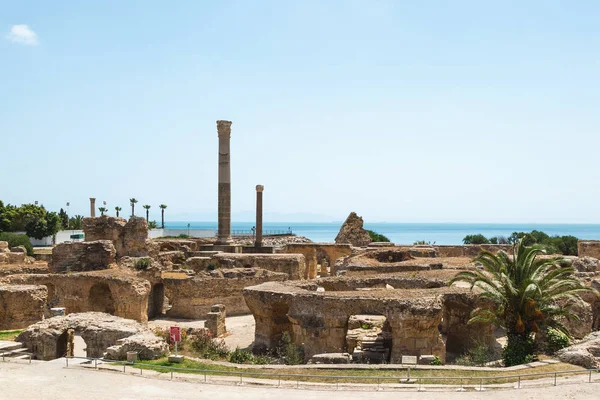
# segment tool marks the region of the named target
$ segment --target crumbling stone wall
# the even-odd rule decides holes
[[[207,319],[205,323],[205,327],[209,330],[214,337],[220,337],[226,333],[226,307],[221,304],[217,304],[212,306],[210,311],[207,316]]]
[[[600,258],[600,241],[596,240],[578,240],[578,257],[587,257]]]
[[[244,289],[244,297],[255,318],[256,324],[254,348],[258,351],[276,347],[283,331],[291,332],[294,343],[303,346],[307,359],[315,354],[344,352],[346,344],[349,316],[366,314],[385,316],[390,328],[392,340],[391,362],[399,362],[402,355],[436,355],[445,360],[445,346],[438,328],[443,316],[443,295],[447,293],[460,292],[465,289],[446,287],[430,289],[398,290],[376,289],[364,291],[342,292],[312,291],[302,288],[303,283],[293,282],[269,282]]]
[[[2,278],[1,283],[14,284],[44,285],[48,288],[47,301],[49,307],[65,307],[67,314],[92,311],[105,312],[118,316],[142,322],[147,322],[148,300],[150,289],[150,284],[147,280],[129,276],[114,275],[108,271],[104,272],[86,272],[67,274],[34,274],[14,275]]]
[[[31,324],[43,319],[47,296],[47,288],[39,285],[6,285],[0,284],[0,330],[21,329]]]
[[[305,257],[306,267],[303,279],[315,279],[317,276],[317,266],[325,261],[326,261],[333,271],[335,263],[339,258],[352,254],[352,250],[350,244],[335,244],[313,243],[304,243],[300,244],[287,244],[281,252],[289,254],[301,254]],[[322,269],[321,277],[326,276]]]
[[[448,293],[443,296],[443,318],[441,326],[441,332],[446,335],[446,348],[448,352],[452,352],[456,354],[462,354],[475,344],[484,344],[490,346],[494,344],[495,340],[493,326],[488,324],[480,323],[468,324],[472,311],[480,306],[485,306],[485,299],[472,292]]]
[[[83,218],[83,228],[86,242],[100,240],[111,240],[115,246],[117,259],[124,256],[138,257],[147,256],[149,253],[148,227],[145,219],[141,217],[131,217],[127,222],[125,219],[106,216],[94,218]]]
[[[59,273],[88,271],[108,269],[115,266],[116,258],[116,250],[113,244],[110,240],[98,240],[96,241],[65,243],[59,244],[54,247],[52,251],[52,258],[49,267],[50,272],[55,273]]]
[[[192,277],[182,275],[178,277],[164,277],[165,296],[169,299],[171,307],[165,314],[170,317],[192,319],[204,319],[211,310],[211,306],[217,302],[225,306],[229,315],[248,314],[250,311],[244,300],[243,291],[245,287],[252,286],[269,281],[283,281],[287,279],[287,273],[277,273],[255,268],[243,268],[241,269],[229,269],[213,271],[215,277],[198,276]]]
[[[363,219],[354,212],[351,212],[343,224],[338,234],[335,239],[335,243],[340,244],[345,242],[357,247],[361,247],[369,245],[372,241],[368,232],[363,227]]]
[[[511,254],[513,247],[512,245],[504,245],[484,244],[482,245],[436,245],[432,246],[437,252],[439,257],[476,257],[480,254],[482,250],[488,251],[494,254],[501,250]]]
[[[251,254],[229,253],[218,253],[211,258],[217,268],[258,268],[274,272],[286,273],[289,279],[303,279],[305,275],[306,265],[304,256],[300,254]]]
[[[50,360],[65,356],[67,349],[68,331],[72,330],[80,335],[85,340],[87,357],[102,357],[105,351],[111,347],[113,359],[124,358],[126,351],[119,351],[119,345],[141,352],[143,359],[154,359],[167,354],[168,350],[167,344],[138,322],[113,316],[104,313],[90,312],[56,317],[39,322],[29,327],[15,339],[22,343],[41,360]]]

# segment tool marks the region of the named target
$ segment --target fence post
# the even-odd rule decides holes
[[[171,371],[171,380],[173,380],[173,371]]]
[[[278,387],[282,386],[281,385],[281,375],[278,375]]]
[[[95,369],[99,369],[97,367],[97,359],[94,359],[94,365]]]
[[[143,371],[141,367],[140,370],[140,375],[143,375]]]
[[[558,385],[557,384],[557,373],[555,373],[554,376],[554,386]]]
[[[242,379],[243,376],[243,373],[240,373],[240,386],[243,382],[242,381],[243,377]]]
[[[483,389],[482,387],[483,383],[483,378],[481,378],[480,383],[480,391],[484,390]]]
[[[125,370],[126,366],[127,365],[123,364],[123,373],[125,373]]]
[[[522,376],[518,375],[518,389],[520,389],[521,385],[521,377]]]
[[[381,390],[380,389],[380,379],[378,376],[377,383],[377,391]]]
[[[207,380],[207,375],[205,370],[204,372],[204,381],[206,384]]]
[[[593,382],[592,381],[592,370],[590,370],[589,373],[589,383]]]
[[[66,366],[68,369],[68,357],[66,357]]]

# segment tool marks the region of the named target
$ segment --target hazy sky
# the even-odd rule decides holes
[[[151,219],[159,219],[159,203],[167,203],[169,219],[217,220],[217,119],[232,119],[232,208],[235,218],[252,220],[256,184],[265,184],[264,201],[267,220],[343,220],[352,209],[371,222],[600,222],[600,131],[600,4],[596,1],[266,1],[1,1],[0,11],[0,199],[13,204],[37,201],[54,210],[71,201],[70,213],[89,214],[88,197],[127,209],[130,196],[152,206]]]

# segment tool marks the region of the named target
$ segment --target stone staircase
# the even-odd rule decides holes
[[[22,343],[11,341],[0,341],[0,360],[4,361],[7,359],[24,359],[28,360],[33,356]]]

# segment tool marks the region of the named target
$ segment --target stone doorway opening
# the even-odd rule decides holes
[[[288,332],[292,336],[292,331],[291,324],[288,317],[289,309],[288,304],[281,302],[273,305],[272,312],[273,327],[272,336],[272,344],[277,345],[281,340],[281,338],[284,332]]]
[[[164,314],[165,310],[165,289],[163,283],[158,283],[153,285],[149,295],[148,302],[148,319],[159,317]]]
[[[114,301],[111,290],[107,283],[96,283],[91,287],[88,298],[90,311],[97,311],[106,313],[114,315],[115,309]]]
[[[346,343],[348,351],[352,356],[353,362],[374,364],[389,363],[392,351],[392,333],[390,325],[385,316],[381,315],[375,315],[363,314],[361,315],[351,315],[348,320],[348,330],[346,336]]]
[[[68,348],[69,336],[68,331],[64,331],[58,338],[56,344],[56,346],[55,359],[65,357],[67,354]]]

